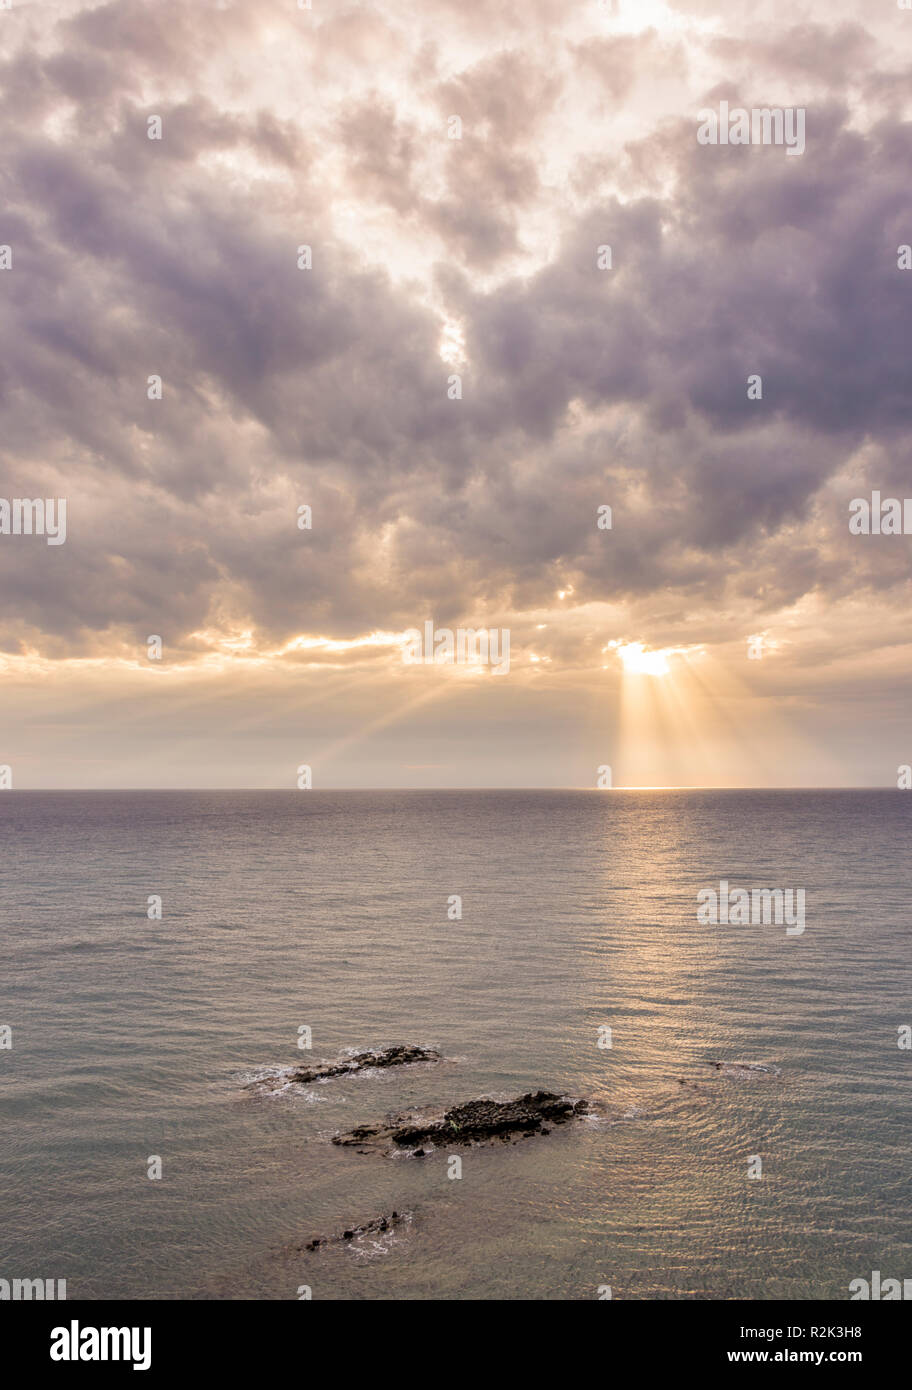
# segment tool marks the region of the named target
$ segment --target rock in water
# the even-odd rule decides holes
[[[780,1075],[780,1068],[773,1065],[750,1062],[741,1062],[713,1061],[708,1064],[729,1080],[748,1080],[761,1079]]]
[[[287,1247],[292,1251],[313,1251],[334,1244],[347,1243],[365,1236],[379,1236],[389,1233],[410,1217],[409,1213],[400,1214],[397,1210],[390,1214],[377,1217],[334,1236],[315,1237],[302,1246]]]
[[[253,1083],[255,1088],[274,1090],[282,1088],[291,1083],[304,1085],[373,1068],[385,1068],[422,1062],[436,1062],[442,1059],[437,1049],[415,1045],[395,1045],[381,1049],[370,1049],[344,1057],[337,1062],[292,1068],[276,1076],[268,1077]]]
[[[357,1148],[359,1152],[409,1150],[422,1153],[425,1145],[448,1146],[488,1142],[498,1139],[508,1141],[514,1136],[551,1132],[543,1127],[543,1122],[561,1124],[572,1118],[590,1112],[590,1103],[539,1090],[505,1102],[481,1098],[447,1110],[425,1113],[415,1111],[389,1117],[385,1124],[365,1125],[333,1136],[333,1144]]]

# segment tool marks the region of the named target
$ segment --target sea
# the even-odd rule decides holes
[[[901,790],[179,791],[35,792],[0,792],[0,1182],[0,1278],[65,1279],[69,1299],[616,1300],[848,1299],[854,1278],[912,1278],[912,897],[909,880],[912,797]],[[416,1106],[448,1106],[483,1096],[501,1100],[542,1089],[592,1101],[592,1114],[517,1143],[431,1148],[425,1155],[361,1153],[332,1144],[333,1134]],[[698,921],[699,894],[735,888],[804,891],[804,931],[790,933],[782,921]],[[437,1048],[441,1060],[300,1084],[287,1079],[292,1070],[398,1042]],[[396,1211],[388,1229],[335,1239]]]

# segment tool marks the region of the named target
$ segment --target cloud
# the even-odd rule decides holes
[[[0,650],[119,659],[159,631],[180,660],[199,661],[209,634],[253,631],[257,650],[280,651],[301,634],[348,641],[437,617],[441,623],[498,614],[565,669],[600,670],[603,637],[677,644],[734,640],[809,599],[836,610],[854,586],[903,611],[908,570],[895,551],[851,544],[846,505],[861,485],[904,488],[912,405],[907,329],[912,276],[896,269],[897,245],[912,240],[910,128],[899,88],[912,36],[837,8],[773,26],[759,39],[744,28],[755,9],[678,3],[666,11],[678,24],[611,30],[602,14],[503,5],[349,8],[324,16],[277,5],[145,6],[129,2],[66,13],[51,27],[23,18],[3,68],[5,143],[0,240],[13,246],[13,269],[0,277],[10,344],[0,367],[4,496],[68,496],[70,536],[55,554],[21,536],[0,543]],[[768,91],[807,105],[808,151],[798,160],[775,148],[698,146],[697,111],[722,99],[750,105]],[[445,324],[458,327],[458,348],[440,355]],[[147,115],[162,116],[163,140],[146,139]],[[748,400],[749,375],[763,376],[763,401]],[[614,511],[611,533],[596,528],[599,505]],[[162,376],[163,400],[147,399],[149,375]],[[313,270],[297,268],[299,245],[312,247]],[[313,530],[297,528],[302,503],[313,507]],[[461,117],[462,140],[447,139],[449,116]],[[461,376],[462,399],[447,395],[451,373]],[[602,245],[611,245],[612,270],[597,267]]]

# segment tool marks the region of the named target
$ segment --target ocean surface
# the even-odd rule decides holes
[[[0,1024],[12,1027],[13,1048],[0,1051],[0,1278],[66,1278],[69,1298],[297,1298],[305,1285],[316,1299],[595,1299],[609,1285],[614,1299],[846,1299],[853,1277],[912,1277],[912,1053],[898,1048],[899,1028],[912,1024],[911,794],[897,791],[10,792],[0,793]],[[462,1178],[449,1178],[449,1152],[382,1158],[332,1146],[331,1134],[414,1105],[511,1096],[539,1087],[600,1101],[600,1113],[516,1144],[461,1150]],[[696,893],[723,880],[742,887],[806,889],[806,931],[790,937],[782,925],[699,925]],[[444,1061],[266,1092],[255,1081],[298,1065],[397,1042],[436,1045]],[[299,1247],[395,1210],[407,1218],[392,1232],[307,1252]],[[718,1062],[762,1064],[766,1071],[718,1070]],[[147,917],[149,895],[162,896],[162,920]],[[462,920],[447,916],[452,894],[462,896]],[[301,1026],[312,1029],[312,1050],[297,1047]],[[146,1175],[151,1157],[161,1158],[161,1180]]]

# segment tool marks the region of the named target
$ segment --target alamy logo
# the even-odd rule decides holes
[[[56,1361],[132,1361],[134,1370],[148,1370],[151,1364],[151,1327],[80,1327],[80,1322],[73,1320],[68,1327],[60,1326],[53,1328],[51,1333],[50,1358]]]
[[[852,1301],[889,1301],[912,1300],[912,1279],[906,1278],[901,1281],[895,1278],[887,1278],[882,1280],[880,1271],[872,1271],[870,1282],[864,1278],[853,1279],[849,1286]]]
[[[0,536],[19,535],[44,535],[48,545],[62,545],[66,540],[66,513],[67,503],[65,498],[33,499],[0,499]]]
[[[0,1279],[0,1301],[66,1300],[66,1279],[17,1279],[12,1280]]]
[[[713,888],[703,889],[697,893],[697,921],[703,925],[731,924],[736,925],[786,925],[786,934],[791,936],[802,935],[805,929],[805,889],[747,889],[737,888],[730,891],[728,881],[721,880],[718,892]]]
[[[851,534],[876,535],[912,535],[912,499],[882,498],[880,491],[874,490],[871,495],[870,503],[866,498],[854,498],[850,503],[849,530]]]
[[[455,630],[435,627],[432,619],[424,622],[424,631],[416,628],[406,630],[402,657],[406,664],[472,664],[491,665],[494,674],[507,674],[510,667],[510,629],[485,629],[459,628]]]
[[[702,145],[785,145],[787,156],[802,155],[805,150],[805,108],[734,108],[730,109],[728,101],[721,101],[718,113],[711,109],[702,109],[697,116],[702,123],[697,132],[697,140]]]

